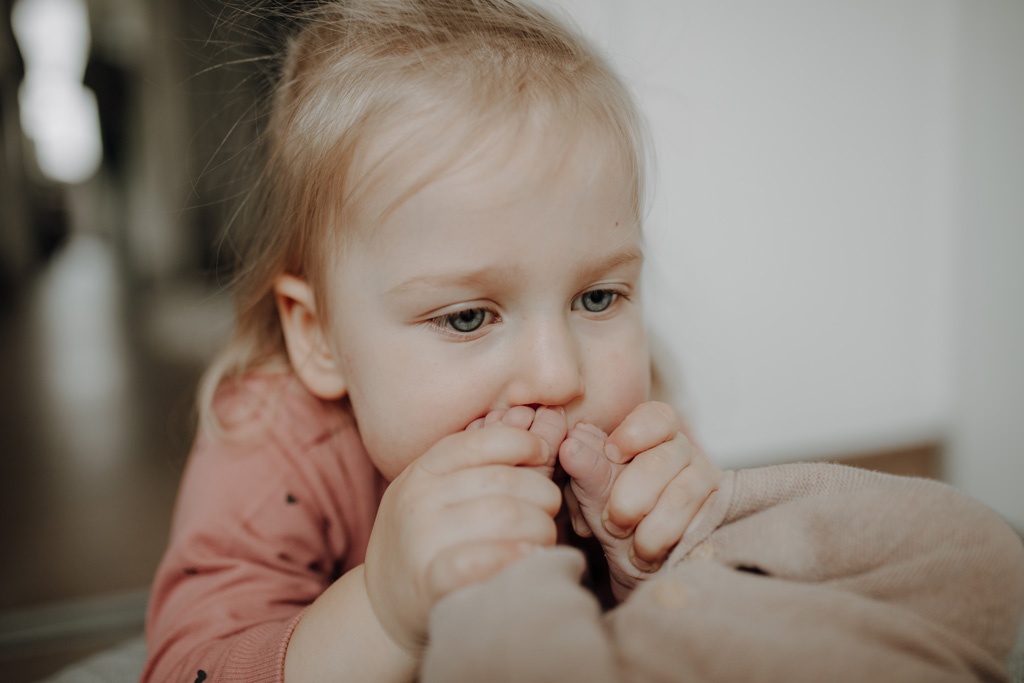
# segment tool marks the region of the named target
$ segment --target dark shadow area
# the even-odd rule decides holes
[[[217,38],[225,14],[220,3],[143,0],[86,0],[91,38],[80,81],[95,97],[103,162],[88,178],[70,184],[49,179],[36,158],[37,147],[22,127],[19,93],[27,68],[10,22],[14,0],[0,0],[0,387],[0,538],[4,559],[0,567],[0,667],[5,681],[34,680],[77,658],[131,635],[123,620],[109,630],[71,639],[47,638],[44,632],[61,633],[61,621],[91,599],[136,602],[146,589],[165,546],[175,494],[195,429],[194,396],[200,374],[229,331],[231,311],[224,289],[233,264],[231,241],[219,239],[245,188],[262,83],[260,66],[236,31]],[[47,621],[40,637],[25,645],[16,632],[20,614]]]

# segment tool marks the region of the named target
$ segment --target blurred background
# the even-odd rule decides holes
[[[657,181],[648,224],[650,319],[672,385],[703,446],[725,468],[819,458],[944,479],[995,508],[1019,530],[1024,530],[1024,71],[1024,3],[1017,0],[853,0],[823,4],[815,1],[549,0],[570,14],[610,56],[631,83],[649,117],[657,158]],[[230,241],[221,238],[243,186],[253,121],[264,105],[261,74],[241,31],[224,32],[224,7],[209,0],[2,0],[0,10],[0,408],[0,676],[9,681],[31,680],[140,632],[147,585],[165,543],[175,491],[195,427],[192,400],[199,374],[230,328],[230,302],[222,290],[231,262]]]

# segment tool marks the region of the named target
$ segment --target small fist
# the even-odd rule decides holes
[[[368,544],[364,573],[368,597],[378,621],[396,644],[415,655],[425,645],[428,614],[437,600],[460,587],[486,579],[538,547],[554,545],[557,536],[554,518],[561,505],[561,493],[550,477],[566,431],[564,414],[553,409],[514,408],[473,424],[464,431],[443,438],[392,481],[382,499]]]

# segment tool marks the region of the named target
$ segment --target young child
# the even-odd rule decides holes
[[[642,313],[643,136],[639,116],[622,82],[582,39],[544,12],[514,0],[331,0],[303,18],[286,51],[265,135],[266,166],[257,191],[257,230],[239,280],[235,336],[207,375],[202,393],[203,422],[183,480],[170,543],[153,585],[147,628],[149,654],[143,681],[384,681],[493,679],[494,672],[457,670],[472,658],[457,644],[475,633],[491,647],[513,632],[526,639],[542,669],[514,680],[568,680],[558,673],[604,662],[607,675],[616,676],[616,647],[628,661],[629,638],[606,642],[595,610],[557,612],[588,647],[555,651],[550,633],[488,611],[495,595],[549,617],[560,600],[579,605],[577,551],[555,550],[563,499],[577,536],[595,536],[604,551],[612,591],[623,612],[689,555],[696,539],[783,499],[803,500],[849,488],[812,475],[794,489],[785,472],[766,477],[762,497],[736,512],[736,474],[721,472],[686,438],[681,420],[668,405],[650,401],[650,365]],[[1012,531],[958,498],[973,514],[968,528],[987,552],[955,567],[975,579],[1024,567]],[[980,600],[992,632],[959,634],[973,657],[995,671],[1007,622],[1019,618],[1024,596],[996,582],[1000,600]],[[947,489],[913,501],[949,500]],[[537,602],[548,585],[562,598]]]

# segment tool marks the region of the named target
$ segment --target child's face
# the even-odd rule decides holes
[[[564,407],[569,426],[584,420],[610,432],[634,407],[648,398],[650,368],[639,294],[642,259],[639,227],[631,209],[629,176],[599,136],[575,134],[580,140],[566,150],[563,139],[549,133],[504,137],[402,202],[367,238],[352,240],[330,278],[332,341],[364,442],[375,464],[389,481],[439,440],[492,411],[519,405]]]

